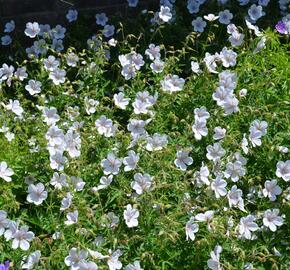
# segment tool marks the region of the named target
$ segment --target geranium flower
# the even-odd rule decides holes
[[[124,210],[124,214],[123,214],[125,221],[126,224],[129,228],[138,226],[138,221],[139,213],[138,209],[134,208],[131,204],[129,204],[126,206],[126,210]]]
[[[11,177],[14,173],[12,169],[8,167],[7,163],[4,161],[3,160],[0,164],[0,178],[4,179],[7,182],[11,182],[12,180],[12,178]]]

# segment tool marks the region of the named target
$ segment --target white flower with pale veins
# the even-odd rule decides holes
[[[279,216],[279,209],[271,209],[273,210],[267,209],[264,214],[263,221],[264,226],[268,227],[271,231],[275,232],[278,229],[276,228],[283,225],[283,217]]]
[[[220,254],[222,251],[222,247],[218,245],[216,245],[215,250],[210,252],[211,260],[210,258],[207,262],[207,266],[212,270],[222,270],[222,268],[220,264]]]
[[[37,183],[36,185],[32,184],[31,183],[28,187],[28,192],[27,201],[36,205],[40,205],[46,199],[48,195],[47,191],[45,190],[45,186],[41,183]]]
[[[125,267],[125,270],[143,270],[145,269],[141,268],[140,261],[134,261],[134,263],[130,264]]]
[[[73,212],[68,212],[66,216],[67,220],[64,222],[67,226],[75,224],[78,222],[78,211],[76,210]]]
[[[166,6],[161,6],[160,11],[158,14],[160,19],[164,22],[169,22],[171,19],[172,18],[172,14],[170,8]]]
[[[260,228],[259,227],[254,221],[255,221],[255,217],[253,215],[249,215],[245,217],[242,217],[238,226],[238,228],[239,234],[249,240],[252,238],[252,232],[256,231]]]
[[[181,91],[183,88],[185,81],[184,79],[179,77],[180,76],[174,75],[167,75],[161,82],[161,86],[163,91],[171,93]]]
[[[64,187],[68,187],[68,184],[66,180],[67,176],[64,174],[58,174],[56,171],[53,175],[52,180],[51,178],[50,184],[55,187],[55,188],[60,190]]]
[[[97,270],[98,268],[98,267],[95,263],[91,261],[87,262],[88,261],[82,261],[84,262],[80,262],[78,265],[78,270]]]
[[[139,154],[137,154],[132,150],[131,149],[128,153],[128,156],[123,159],[123,164],[125,165],[124,170],[125,171],[130,171],[135,169],[140,158]]]
[[[221,196],[225,196],[227,193],[227,191],[225,187],[227,186],[227,182],[219,176],[211,183],[211,189],[215,192],[215,196],[216,198],[220,198]]]
[[[175,158],[174,164],[180,169],[184,171],[186,171],[187,167],[193,163],[193,159],[190,157],[189,156],[189,152],[187,151],[178,151],[176,155],[176,160]]]
[[[148,137],[147,139],[147,143],[145,147],[146,149],[147,150],[151,152],[152,151],[157,151],[161,150],[166,146],[168,142],[167,135],[163,134],[163,135],[156,133],[151,137]]]
[[[239,161],[234,161],[236,162],[231,162],[227,163],[225,172],[224,173],[225,177],[228,178],[232,178],[230,179],[234,182],[236,182],[238,181],[240,177],[244,176],[246,174],[246,170],[243,166],[243,164]]]
[[[53,82],[55,85],[59,85],[65,82],[66,78],[66,71],[58,68],[54,69],[54,70],[50,72],[49,77]]]
[[[207,152],[206,156],[209,160],[213,160],[215,162],[219,161],[225,154],[226,153],[225,151],[220,144],[221,143],[214,143],[216,144],[207,146]]]
[[[194,217],[191,217],[189,221],[186,224],[185,228],[186,236],[186,240],[190,240],[189,239],[193,241],[195,240],[195,233],[197,233],[199,229],[199,225],[194,221]]]
[[[29,255],[21,264],[22,269],[28,269],[30,270],[35,269],[35,268],[38,264],[41,256],[41,252],[38,250],[36,250],[36,251],[30,254]]]
[[[11,176],[15,173],[13,171],[12,169],[8,167],[7,163],[4,161],[3,160],[0,164],[0,178],[1,178],[7,182],[11,182],[12,180]]]
[[[7,214],[4,210],[0,210],[0,235],[1,237],[4,233],[6,228],[8,227],[9,221],[7,218]]]
[[[14,249],[18,249],[16,248],[20,247],[20,249],[25,251],[29,249],[30,245],[30,243],[34,238],[34,233],[30,231],[28,231],[28,226],[24,225],[18,229],[18,225],[16,229],[12,236],[13,239],[12,244],[12,248]]]
[[[228,193],[227,196],[230,208],[231,207],[236,207],[243,211],[245,211],[244,206],[244,201],[242,197],[243,193],[242,190],[238,189],[236,185],[234,185]]]
[[[192,126],[192,131],[194,132],[194,136],[196,140],[201,140],[203,136],[204,137],[208,135],[208,128],[206,126],[206,122],[205,120],[195,119],[195,123]]]
[[[209,223],[213,218],[214,214],[214,211],[210,210],[208,211],[207,211],[204,213],[200,213],[195,216],[195,218],[197,221]]]
[[[125,110],[128,104],[129,104],[130,98],[125,98],[125,97],[124,93],[120,92],[118,94],[114,94],[114,101],[115,105],[123,110]]]
[[[290,180],[290,160],[288,160],[284,162],[283,161],[279,161],[276,166],[276,176],[280,178],[281,178],[287,182]]]
[[[220,140],[224,138],[226,134],[226,129],[219,126],[217,127],[215,127],[214,130],[215,134],[214,132],[213,139],[216,140]]]
[[[126,206],[126,210],[124,210],[124,217],[126,224],[129,228],[138,226],[138,221],[139,213],[138,209],[134,208],[131,204],[129,204]]]
[[[71,195],[72,194],[68,192],[66,195],[67,196],[63,198],[61,202],[60,212],[61,211],[63,211],[67,209],[71,206],[73,196]]]
[[[104,171],[105,175],[114,174],[112,175],[117,175],[119,172],[120,168],[122,164],[122,160],[116,157],[113,153],[109,153],[107,156],[107,158],[102,160],[101,163],[101,165]]]
[[[41,84],[42,86],[41,82],[34,80],[29,80],[27,86],[26,84],[25,88],[29,93],[31,95],[39,94],[41,91]]]
[[[144,191],[149,190],[152,184],[152,178],[149,174],[145,174],[137,173],[134,176],[134,181],[131,182],[131,186],[135,191],[138,195],[141,195]]]
[[[107,263],[109,268],[109,270],[118,270],[122,268],[122,264],[120,260],[119,259],[119,258],[122,254],[121,250],[117,249],[119,250],[117,250],[113,252],[112,253],[110,249],[109,252],[110,253],[111,253],[109,258],[108,259]]]
[[[76,248],[72,248],[69,253],[69,255],[65,258],[64,263],[65,261],[66,266],[70,266],[71,268],[71,270],[75,270],[79,269],[79,265],[80,263],[85,261],[88,256],[88,252],[85,250],[80,250]]]
[[[276,196],[281,194],[282,192],[282,190],[278,184],[276,179],[274,179],[270,181],[270,180],[265,181],[265,187],[262,191],[264,196],[269,198],[271,202],[272,201],[275,201],[277,197]]]
[[[73,188],[74,186],[74,191],[82,191],[86,183],[84,182],[82,178],[73,176],[71,176],[70,178]]]
[[[11,100],[10,98],[9,103],[9,104],[3,106],[8,110],[10,110],[17,115],[17,116],[22,117],[22,115],[24,111],[20,104],[21,103],[17,100]]]
[[[113,175],[108,175],[110,176],[102,176],[100,180],[100,184],[96,187],[96,191],[107,188],[112,182],[113,180]]]
[[[25,32],[25,35],[31,38],[37,37],[35,36],[38,35],[40,31],[40,28],[38,23],[36,22],[30,23],[32,22],[28,22],[26,25],[26,28],[24,32]]]

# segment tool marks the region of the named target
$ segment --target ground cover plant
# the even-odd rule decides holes
[[[70,269],[74,270],[119,269],[133,270],[150,269],[289,269],[290,163],[289,155],[290,137],[290,84],[289,45],[290,21],[288,0],[231,1],[223,0],[214,1],[196,0],[182,1],[162,0],[155,11],[145,10],[133,18],[122,18],[99,13],[93,18],[72,8],[67,13],[67,25],[42,25],[36,22],[28,22],[24,28],[13,21],[5,23],[1,38],[0,105],[0,182],[0,269]],[[138,0],[127,0],[131,10],[138,8]]]

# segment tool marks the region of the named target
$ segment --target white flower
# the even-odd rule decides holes
[[[3,160],[0,164],[0,178],[4,179],[7,182],[11,182],[12,180],[12,178],[11,177],[14,173],[12,169],[8,167],[7,163],[4,161]]]
[[[78,211],[76,210],[73,212],[68,212],[66,216],[67,220],[64,222],[67,226],[75,224],[78,222]]]
[[[255,217],[251,215],[247,215],[249,216],[243,217],[241,218],[238,226],[238,230],[241,236],[243,236],[247,239],[249,240],[253,237],[252,236],[251,232],[257,231],[259,229],[258,225],[253,221],[255,221]]]
[[[128,152],[128,156],[123,159],[123,164],[125,165],[124,170],[125,171],[130,171],[135,169],[140,158],[138,153],[137,155],[133,150],[131,150]]]
[[[66,15],[67,20],[70,22],[76,21],[78,16],[78,11],[76,10],[71,10],[73,9],[69,10],[67,14]]]
[[[26,71],[26,67],[18,67],[14,75],[21,81],[22,81],[28,77],[28,75]]]
[[[114,102],[116,106],[124,110],[125,110],[127,105],[129,104],[130,98],[125,98],[124,93],[120,92],[118,94],[114,94]]]
[[[29,93],[30,95],[34,95],[40,93],[41,91],[41,84],[42,86],[41,82],[34,80],[29,80],[28,85],[25,86],[25,88]]]
[[[281,194],[282,192],[282,190],[278,184],[277,186],[277,180],[275,179],[273,180],[269,180],[265,181],[265,185],[264,183],[265,188],[262,190],[263,194],[265,197],[269,197],[270,201],[274,201],[276,200],[276,196]]]
[[[47,191],[45,190],[45,186],[41,183],[39,183],[35,185],[34,184],[30,184],[28,187],[28,193],[29,193],[27,197],[27,201],[36,205],[40,205],[46,199],[48,195]]]
[[[215,134],[214,132],[213,139],[215,140],[219,140],[224,138],[226,134],[226,129],[219,126],[217,127],[215,127],[214,130]]]
[[[219,55],[222,62],[223,66],[227,68],[230,67],[234,67],[236,64],[237,53],[230,49],[227,49],[225,46],[222,51],[221,51]]]
[[[233,206],[239,208],[240,210],[245,211],[244,206],[244,202],[242,197],[243,193],[242,190],[238,189],[236,185],[234,185],[228,193],[227,196],[230,208],[231,207]]]
[[[78,265],[78,270],[97,270],[98,268],[98,267],[95,263],[91,261],[87,262],[88,261],[82,261],[84,262],[80,262]]]
[[[97,127],[98,132],[100,135],[104,135],[106,137],[110,137],[114,136],[115,132],[116,132],[117,126],[115,125],[113,125],[113,121],[110,119],[109,119],[104,115],[100,116],[95,122],[95,126]]]
[[[108,175],[110,176],[102,176],[100,180],[100,184],[98,185],[96,189],[97,191],[103,189],[107,188],[112,182],[113,180],[113,175]]]
[[[59,60],[57,60],[54,56],[50,55],[51,56],[47,56],[49,57],[43,60],[44,68],[49,71],[52,71],[59,67],[60,62],[59,64]]]
[[[82,191],[86,183],[81,179],[83,178],[72,176],[71,177],[70,176],[71,182],[74,188],[74,191]]]
[[[53,39],[57,40],[60,40],[64,38],[65,36],[66,28],[61,26],[62,25],[56,25],[55,28],[54,27],[51,31],[53,38]]]
[[[6,228],[8,227],[9,221],[7,218],[7,214],[4,210],[0,210],[0,235],[1,237],[4,233]]]
[[[208,130],[206,126],[206,121],[202,119],[201,120],[199,119],[195,119],[195,123],[192,126],[192,131],[194,132],[194,136],[196,140],[201,140],[203,136],[207,136],[208,134]]]
[[[207,119],[211,116],[210,115],[207,110],[206,107],[203,106],[199,108],[195,108],[194,110],[195,120],[205,121],[206,123]]]
[[[211,211],[207,211],[204,213],[200,213],[195,216],[195,219],[198,221],[204,222],[208,223],[209,222],[213,219],[214,213],[214,211],[210,210]]]
[[[199,63],[194,61],[191,61],[191,69],[194,73],[199,74],[202,72],[200,69]]]
[[[146,49],[145,53],[148,57],[149,55],[150,60],[152,60],[152,61],[156,59],[159,59],[161,55],[160,52],[160,47],[155,45],[156,44],[150,44],[148,49]]]
[[[222,247],[218,245],[217,244],[214,250],[210,252],[211,260],[210,258],[207,262],[207,266],[212,270],[222,270],[222,268],[220,264],[220,254],[222,251]]]
[[[139,213],[138,209],[134,208],[133,208],[131,204],[129,204],[126,206],[126,210],[124,210],[124,217],[126,224],[129,228],[138,226],[138,221]]]
[[[219,161],[225,154],[226,153],[225,151],[220,144],[221,143],[214,143],[216,144],[207,146],[207,152],[206,156],[209,160],[213,160],[215,162]]]
[[[150,68],[151,68],[153,72],[157,73],[161,73],[163,71],[165,64],[165,62],[159,59],[155,59],[153,63],[150,64]]]
[[[71,270],[77,270],[79,269],[79,265],[80,263],[85,261],[88,256],[88,252],[85,250],[80,250],[76,248],[72,248],[69,253],[69,256],[66,257],[64,261],[66,265],[71,267]]]
[[[99,104],[99,101],[92,99],[87,98],[89,97],[85,97],[84,101],[85,107],[86,112],[88,115],[93,114],[96,112],[96,108]]]
[[[125,270],[143,270],[145,269],[141,268],[140,261],[134,261],[134,263],[132,264],[127,265],[125,268]]]
[[[210,183],[208,179],[210,173],[208,167],[203,164],[205,163],[202,163],[202,165],[199,172],[198,171],[199,175],[199,180],[207,185],[210,185]]]
[[[55,187],[55,188],[60,190],[64,187],[68,187],[68,182],[67,184],[66,177],[68,177],[64,174],[59,174],[56,172],[54,172],[53,175],[52,179],[50,180],[50,184]]]
[[[16,226],[16,229],[12,235],[12,240],[13,238],[12,244],[12,248],[14,249],[18,249],[16,248],[20,247],[20,249],[25,251],[29,249],[30,245],[30,243],[34,238],[34,233],[30,231],[27,230],[29,229],[27,225],[21,226],[18,230],[18,223]]]
[[[44,108],[43,111],[44,122],[48,124],[46,125],[52,126],[56,124],[56,122],[58,122],[60,118],[55,107],[52,107],[48,108]]]
[[[184,171],[188,168],[186,167],[190,165],[193,163],[193,159],[187,155],[189,155],[189,152],[185,151],[178,151],[176,155],[177,158],[175,159],[174,164],[180,169]]]
[[[11,100],[10,98],[9,103],[9,104],[3,106],[8,110],[10,110],[17,115],[17,116],[22,117],[22,113],[24,112],[23,108],[20,106],[20,102],[17,100]]]
[[[278,229],[276,228],[283,225],[283,219],[280,215],[279,217],[279,209],[273,209],[271,210],[269,209],[264,212],[263,222],[264,226],[268,227],[271,231],[275,232]]]
[[[122,254],[122,253],[119,249],[111,253],[111,250],[110,252],[111,254],[109,258],[108,259],[107,263],[109,267],[109,270],[118,270],[122,268],[122,264],[119,260],[119,258]]]
[[[74,53],[70,53],[68,54],[67,54],[65,58],[66,58],[67,65],[72,67],[76,67],[78,62],[79,62],[79,57]]]
[[[287,182],[290,180],[290,160],[288,160],[284,162],[283,161],[279,161],[276,165],[276,176],[280,178],[281,178]]]
[[[228,39],[230,42],[232,46],[236,47],[242,45],[242,44],[244,40],[245,35],[241,33],[237,32],[233,32]]]
[[[60,85],[60,84],[65,82],[66,76],[65,78],[66,74],[66,71],[58,68],[55,68],[54,70],[50,72],[49,77],[53,82],[56,85]]]
[[[232,162],[227,163],[226,168],[226,172],[225,170],[224,174],[226,178],[232,178],[230,179],[234,182],[236,182],[238,181],[240,177],[244,176],[246,173],[246,171],[243,165],[240,161],[236,161],[232,163]]]
[[[104,171],[105,175],[114,174],[112,175],[117,175],[119,172],[120,168],[122,164],[122,160],[117,158],[113,153],[109,153],[107,156],[107,158],[102,160],[101,163],[101,165]]]
[[[26,25],[26,28],[24,32],[25,32],[26,36],[31,37],[29,38],[34,38],[35,36],[39,34],[40,30],[39,24],[36,22],[30,23],[32,22],[28,22]]]
[[[217,177],[211,184],[211,189],[215,192],[215,196],[216,198],[220,198],[221,196],[225,196],[227,193],[227,191],[225,187],[227,186],[227,182],[220,177]]]
[[[166,146],[168,142],[167,135],[163,135],[156,133],[151,137],[148,137],[147,139],[147,143],[145,147],[146,149],[147,150],[151,152],[152,151],[157,151],[161,150]]]
[[[160,8],[160,12],[158,14],[159,18],[164,22],[169,22],[171,20],[172,16],[172,14],[170,8],[166,6],[161,6]]]
[[[37,250],[34,252],[29,254],[28,258],[27,256],[25,263],[24,260],[21,264],[22,269],[27,269],[31,270],[35,268],[38,264],[41,256],[41,252],[38,250]]]
[[[141,195],[144,191],[149,190],[152,184],[152,178],[149,174],[145,174],[137,173],[134,176],[134,181],[131,182],[131,186],[135,191],[138,195]]]
[[[181,91],[183,88],[185,81],[183,78],[179,78],[179,76],[175,75],[167,75],[161,82],[162,90],[167,92],[171,93],[179,91]]]
[[[204,31],[204,27],[205,28],[207,23],[201,18],[203,17],[198,17],[192,21],[192,26],[194,27],[194,31],[202,33]]]
[[[71,194],[71,193],[68,192],[66,195],[67,196],[63,198],[61,202],[60,212],[61,211],[63,211],[69,208],[72,202],[72,198],[73,198]]]
[[[189,239],[193,241],[195,240],[195,233],[197,233],[199,229],[199,225],[196,223],[194,223],[194,217],[191,217],[189,221],[186,224],[185,228],[186,236],[186,240],[190,240]]]
[[[215,16],[215,15],[210,13],[210,14],[204,16],[204,20],[205,18],[206,20],[211,22],[216,20],[220,17],[219,16]]]

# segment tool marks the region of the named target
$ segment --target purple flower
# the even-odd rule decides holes
[[[276,25],[275,27],[278,32],[282,34],[286,34],[288,33],[286,27],[286,26],[283,21],[279,21]]]
[[[7,261],[3,264],[0,264],[0,270],[9,270],[10,263],[11,262]]]

